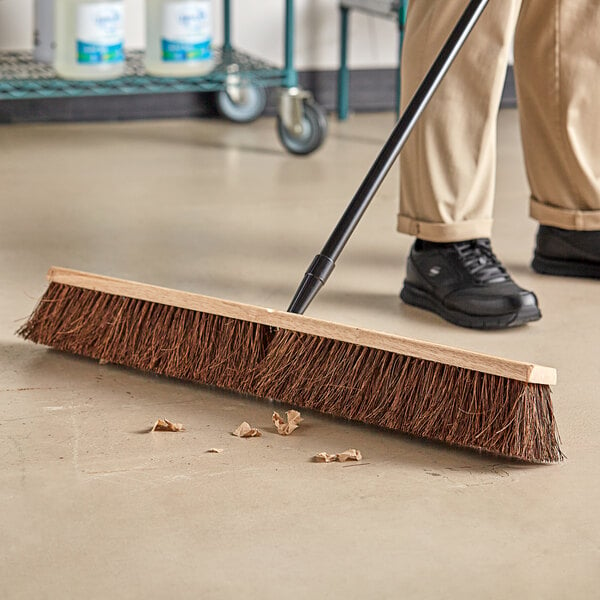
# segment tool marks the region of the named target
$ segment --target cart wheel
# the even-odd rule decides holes
[[[218,112],[224,117],[236,123],[248,123],[256,119],[261,116],[265,109],[267,100],[267,95],[264,88],[253,84],[245,84],[240,91],[240,98],[236,101],[224,90],[218,91],[216,95],[216,104]]]
[[[281,117],[277,116],[277,128],[280,139],[285,148],[291,153],[299,155],[306,155],[311,153],[321,146],[325,138],[327,131],[327,118],[324,109],[318,104],[310,100],[305,100],[303,104],[302,127],[302,131],[298,134],[286,128]]]

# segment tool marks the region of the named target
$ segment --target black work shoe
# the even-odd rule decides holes
[[[461,242],[438,244],[417,239],[412,247],[407,263],[407,274],[400,296],[406,303],[435,312],[448,321],[461,326],[480,329],[498,329],[521,325],[541,318],[535,294],[516,285],[492,251],[489,239],[483,238]]]
[[[532,267],[538,273],[573,277],[600,278],[600,231],[574,231],[541,225],[538,230],[537,241]]]

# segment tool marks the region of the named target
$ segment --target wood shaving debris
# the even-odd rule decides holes
[[[208,453],[222,453],[223,451],[223,449],[217,448],[212,448],[206,451]]]
[[[358,461],[362,460],[362,455],[360,451],[355,449],[349,449],[344,452],[336,454],[329,454],[325,452],[321,452],[314,456],[314,461],[324,463],[335,462]]]
[[[299,412],[295,410],[286,411],[287,423],[285,423],[282,417],[276,412],[273,413],[272,420],[276,427],[279,434],[282,435],[290,435],[299,425],[303,420]]]
[[[257,429],[250,426],[248,422],[242,422],[236,430],[232,432],[232,435],[242,438],[255,437],[259,437],[263,434]]]
[[[355,449],[349,449],[344,452],[337,454],[337,460],[340,462],[345,462],[349,460],[352,461],[358,461],[362,460],[362,455],[360,451]]]
[[[325,452],[320,452],[322,453],[319,453],[314,456],[314,462],[327,463],[336,461],[337,457],[337,455],[333,454],[329,454]]]
[[[186,430],[183,425],[179,423],[174,423],[169,421],[165,419],[158,419],[155,423],[150,432],[157,431],[165,431],[178,432]]]

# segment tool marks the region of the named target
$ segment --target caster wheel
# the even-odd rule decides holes
[[[327,118],[324,110],[321,106],[310,100],[303,101],[302,131],[298,133],[288,130],[284,124],[280,116],[277,117],[277,128],[280,139],[285,148],[293,154],[302,155],[306,155],[311,153],[321,146],[325,138],[327,131]]]
[[[264,88],[250,84],[246,84],[240,90],[240,97],[238,101],[234,100],[224,89],[216,93],[216,106],[219,113],[224,117],[236,123],[248,123],[257,119],[264,111],[267,100],[266,92]]]

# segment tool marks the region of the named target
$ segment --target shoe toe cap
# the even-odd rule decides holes
[[[522,311],[539,311],[537,298],[533,292],[520,289],[494,289],[493,286],[484,290],[480,289],[463,289],[450,294],[446,297],[444,302],[450,309],[463,311],[470,314],[483,316],[516,314]]]

